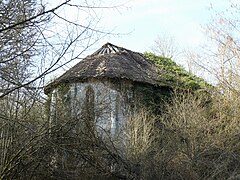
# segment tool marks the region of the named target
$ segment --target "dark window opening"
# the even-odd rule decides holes
[[[95,113],[94,109],[95,105],[95,96],[93,88],[91,86],[87,86],[86,89],[85,104],[85,115],[87,119],[92,121],[94,122],[95,117]]]

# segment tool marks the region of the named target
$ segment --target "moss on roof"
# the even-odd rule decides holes
[[[191,73],[187,72],[187,71],[172,60],[170,58],[166,58],[161,56],[156,56],[155,54],[151,53],[144,53],[144,57],[149,60],[154,62],[158,67],[160,69],[159,73],[160,75],[164,80],[166,84],[171,84],[171,86],[181,89],[190,89],[194,90],[210,88],[213,87],[203,79]]]

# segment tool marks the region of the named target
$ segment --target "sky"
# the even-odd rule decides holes
[[[111,36],[103,39],[96,45],[100,46],[106,42],[110,42],[117,45],[136,51],[143,52],[150,50],[158,36],[167,35],[173,37],[178,45],[182,48],[195,48],[204,43],[205,42],[204,29],[205,25],[210,22],[216,11],[220,12],[226,9],[228,5],[229,0],[132,0],[126,2],[122,8],[117,9],[110,9],[104,12],[101,19],[100,26],[110,29],[114,29],[114,32],[126,35],[123,35],[115,37]],[[117,4],[118,0],[114,2]]]

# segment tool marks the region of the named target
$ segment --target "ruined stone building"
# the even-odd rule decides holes
[[[56,123],[57,115],[59,115],[59,111],[62,113],[67,113],[68,118],[69,116],[80,117],[84,116],[92,120],[99,129],[103,129],[113,134],[119,131],[127,119],[127,115],[131,106],[133,106],[138,100],[140,91],[136,89],[146,86],[154,88],[159,86],[159,82],[161,81],[157,72],[157,68],[153,62],[146,60],[142,54],[108,43],[102,46],[102,47],[92,54],[86,57],[73,67],[67,71],[61,76],[49,84],[45,88],[45,93],[50,97],[50,117],[51,123]],[[64,108],[60,109],[56,107],[60,104],[62,104]]]

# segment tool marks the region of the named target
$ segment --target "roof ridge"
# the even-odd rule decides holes
[[[125,51],[129,51],[127,49],[117,46],[111,43],[108,42],[101,47],[101,48],[96,51],[91,55],[90,56],[102,55],[107,54],[112,54]]]

